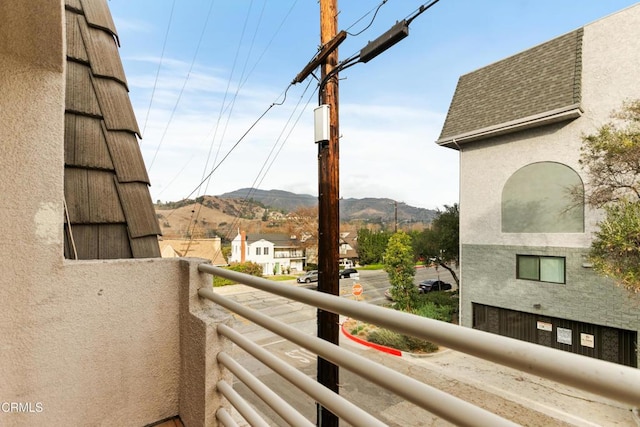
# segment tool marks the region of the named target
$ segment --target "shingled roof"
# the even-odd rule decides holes
[[[128,94],[128,87],[118,50],[119,40],[106,0],[65,0],[67,55],[65,114],[65,199],[66,207],[65,230],[65,257],[73,259],[141,258],[160,256],[158,236],[161,232],[156,217],[149,191],[149,179],[137,140],[140,133]]]
[[[583,29],[579,29],[485,67],[460,77],[438,144],[457,148],[459,144],[554,122],[576,118],[580,115],[582,58],[581,54]]]

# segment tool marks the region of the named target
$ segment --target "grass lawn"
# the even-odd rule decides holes
[[[359,270],[381,270],[384,268],[383,264],[372,264],[368,265],[355,267]]]
[[[276,275],[274,276],[267,276],[266,278],[273,281],[285,281],[292,280],[296,279],[296,276],[286,275]]]

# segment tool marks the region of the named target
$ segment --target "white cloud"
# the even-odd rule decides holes
[[[302,96],[303,87],[299,85],[290,89],[285,105],[273,107],[255,126],[211,176],[211,181],[194,192],[198,184],[229,151],[277,97],[277,92],[270,87],[246,84],[233,102],[233,112],[228,116],[237,83],[228,84],[224,72],[217,68],[194,67],[177,107],[178,94],[183,87],[188,65],[182,61],[167,60],[163,65],[141,145],[152,183],[152,199],[173,200],[204,194],[219,194],[245,187],[258,186],[263,189],[277,189],[313,195],[317,195],[317,147],[313,140],[313,108],[318,98],[314,95],[295,128],[290,130],[300,113],[291,111]],[[403,105],[343,103],[340,107],[341,118],[340,165],[340,194],[346,198],[381,197],[394,199],[411,205],[432,208],[457,201],[458,193],[457,153],[434,145],[444,119],[441,114],[428,111],[413,99],[414,105],[403,99]],[[142,128],[146,116],[155,75],[138,73],[129,78],[133,102]],[[219,118],[224,91],[230,87],[223,116]],[[303,107],[312,93],[306,92],[299,108]],[[139,57],[134,60],[152,62],[157,58]]]

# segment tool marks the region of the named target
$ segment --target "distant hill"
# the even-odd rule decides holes
[[[259,190],[242,189],[218,196],[200,196],[196,200],[191,199],[155,204],[156,215],[164,238],[184,238],[191,235],[195,237],[210,237],[219,236],[226,242],[234,237],[240,229],[250,233],[261,233],[290,232],[291,222],[287,219],[286,214],[302,207],[317,207],[317,197],[278,190]],[[340,199],[340,216],[341,226],[348,230],[355,230],[365,224],[388,229],[393,227],[395,212],[394,200],[384,198],[371,198],[357,199]],[[403,229],[423,229],[435,216],[437,211],[409,206],[404,203],[397,203],[398,226]],[[317,230],[317,224],[306,224]]]
[[[217,196],[222,199],[247,199],[272,209],[280,210],[286,213],[301,207],[308,207],[317,206],[318,202],[317,197],[304,194],[297,194],[280,190],[253,190],[249,188],[245,188]],[[350,198],[340,200],[340,220],[345,222],[355,220],[374,221],[382,221],[386,222],[394,220],[395,213],[394,200],[385,198],[368,198],[360,199]],[[435,217],[436,211],[412,206],[402,203],[398,203],[398,221],[424,222],[428,223]]]
[[[310,195],[298,194],[280,190],[265,190],[244,188],[216,196],[223,199],[245,199],[252,200],[270,208],[280,210],[286,213],[294,210],[300,207],[309,207],[317,205],[318,201],[316,197]]]

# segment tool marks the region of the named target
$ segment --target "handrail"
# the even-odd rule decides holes
[[[231,373],[250,389],[281,417],[290,425],[314,427],[314,425],[297,411],[283,399],[232,358],[229,354],[222,352],[217,355],[218,361],[224,366],[231,371]]]
[[[269,425],[246,400],[239,395],[227,382],[220,380],[216,385],[217,388],[221,393],[238,411],[251,426],[262,427],[269,427]]]
[[[425,409],[441,418],[461,426],[516,426],[517,424],[438,389],[401,374],[383,365],[374,362],[362,356],[353,353],[319,338],[307,335],[284,323],[256,311],[243,306],[208,289],[199,289],[199,295],[208,299],[253,322],[270,330],[280,336],[305,348],[338,365],[347,369],[368,380]],[[330,406],[326,407],[331,410]]]
[[[223,426],[228,427],[238,427],[238,424],[236,423],[228,412],[225,408],[219,408],[216,412],[216,418],[221,422]]]
[[[386,425],[357,406],[336,394],[332,391],[291,366],[231,328],[221,323],[217,328],[219,333],[226,337],[287,380],[310,396],[326,408],[331,408],[332,412],[352,425],[357,425],[379,427]]]
[[[221,276],[274,294],[311,305],[326,310],[378,325],[392,330],[436,343],[487,360],[562,383],[625,403],[635,407],[640,406],[640,370],[588,357],[565,352],[502,336],[417,316],[373,305],[364,305],[358,302],[303,288],[280,285],[265,279],[231,271],[205,264],[199,264],[199,271]]]

